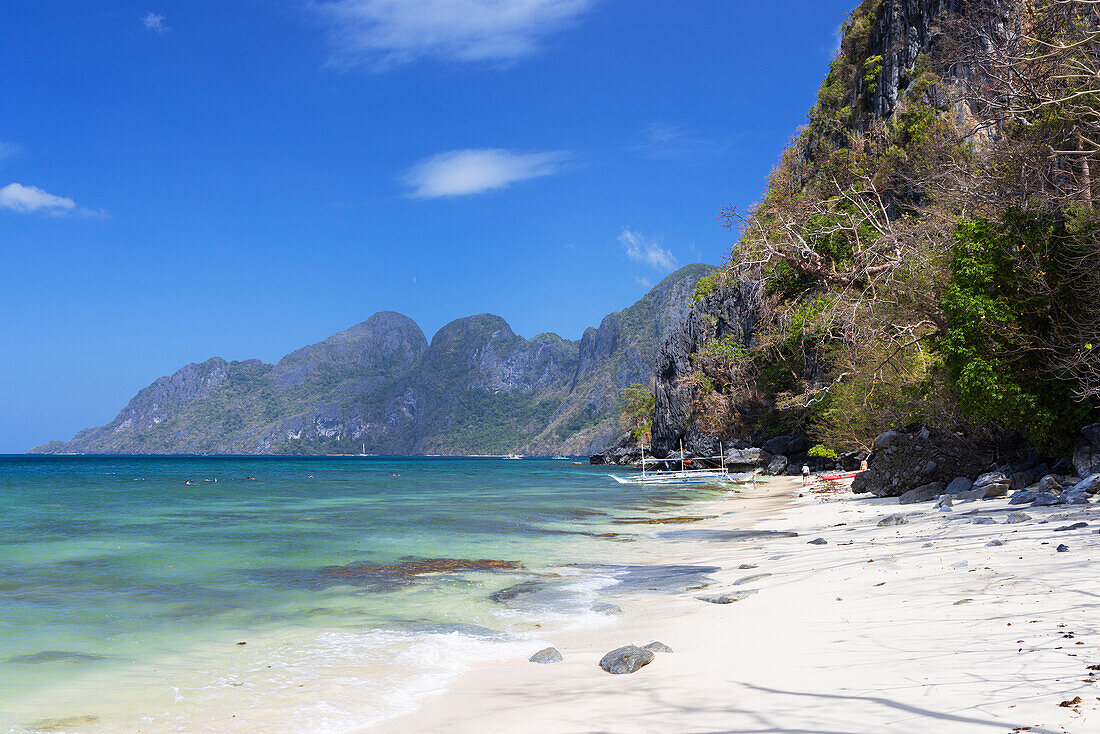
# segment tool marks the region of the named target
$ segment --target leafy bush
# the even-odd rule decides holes
[[[817,458],[836,459],[838,455],[836,452],[826,447],[822,444],[817,444],[809,449],[808,454],[811,457]]]

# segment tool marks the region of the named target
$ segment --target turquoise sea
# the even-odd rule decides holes
[[[684,513],[684,505],[715,497],[714,491],[626,487],[607,478],[607,469],[548,459],[328,457],[14,457],[0,457],[0,732],[233,731],[342,732],[415,708],[417,701],[475,663],[530,654],[564,626],[614,624],[612,603],[634,583],[652,589],[644,567],[656,547],[656,526],[621,522]]]

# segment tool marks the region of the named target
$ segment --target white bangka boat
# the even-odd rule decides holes
[[[681,485],[727,483],[746,483],[754,481],[757,471],[735,474],[729,473],[724,463],[724,454],[720,446],[720,455],[713,457],[697,457],[691,460],[685,459],[681,440],[680,449],[680,462],[681,466],[679,470],[667,470],[647,471],[647,464],[668,464],[668,459],[646,458],[642,447],[642,474],[638,476],[623,477],[616,475],[608,475],[621,484],[638,485]],[[720,468],[687,469],[687,463],[695,460],[720,461]]]

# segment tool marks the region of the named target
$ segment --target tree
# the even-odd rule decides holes
[[[634,440],[648,440],[654,416],[655,402],[655,396],[652,390],[639,383],[635,383],[629,387],[622,389],[622,395],[623,407],[621,417],[623,425],[630,430]]]

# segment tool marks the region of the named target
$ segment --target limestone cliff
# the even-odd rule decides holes
[[[575,342],[550,333],[524,339],[498,316],[483,314],[458,319],[442,327],[429,342],[414,321],[400,314],[385,311],[322,341],[290,353],[274,365],[252,360],[231,363],[217,357],[184,367],[141,390],[110,424],[79,432],[71,441],[50,443],[33,451],[43,453],[353,453],[362,450],[384,454],[471,453],[587,454],[608,443],[619,431],[620,391],[634,382],[648,382],[660,340],[686,313],[695,284],[710,268],[691,264],[666,277],[636,304],[607,316]]]

